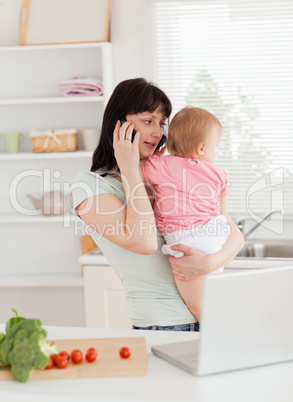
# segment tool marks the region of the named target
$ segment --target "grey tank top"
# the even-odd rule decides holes
[[[197,322],[195,318],[189,311],[179,293],[177,289],[168,259],[161,251],[161,247],[165,242],[162,235],[158,232],[158,249],[153,255],[142,255],[131,252],[120,247],[114,244],[95,231],[92,237],[98,246],[106,257],[109,263],[119,278],[126,292],[126,296],[128,313],[129,318],[135,326],[142,327],[155,325],[166,326],[178,325]],[[114,194],[126,205],[125,196],[122,183],[110,176],[102,177],[98,173],[85,171],[79,173],[75,179],[72,188],[72,204],[74,209],[84,200],[97,195],[106,194]]]

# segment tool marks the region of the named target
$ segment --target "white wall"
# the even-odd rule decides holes
[[[143,77],[149,80],[154,80],[152,42],[151,11],[151,2],[146,0],[112,0],[111,21],[111,39],[114,49],[114,78],[116,84],[125,79],[139,77]]]

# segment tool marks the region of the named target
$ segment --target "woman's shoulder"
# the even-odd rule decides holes
[[[73,199],[73,203],[77,205],[82,201],[89,198],[97,195],[106,194],[112,194],[117,195],[124,203],[125,196],[122,183],[117,180],[109,175],[103,176],[103,172],[80,171],[75,177],[72,183],[71,188],[71,194]]]
[[[72,186],[75,188],[79,186],[86,187],[84,186],[95,187],[99,187],[105,183],[107,183],[107,180],[97,172],[85,171],[80,171],[75,177],[73,181]]]
[[[80,171],[75,177],[73,181],[73,183],[82,182],[89,182],[94,181],[98,179],[100,175],[98,173],[89,171]]]
[[[73,181],[73,184],[80,183],[86,183],[90,185],[92,183],[102,185],[104,184],[112,186],[115,184],[120,188],[119,184],[121,184],[115,177],[108,174],[107,175],[105,171],[98,171],[94,172],[90,171],[80,171],[75,177]]]

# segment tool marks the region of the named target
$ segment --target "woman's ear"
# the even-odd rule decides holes
[[[196,151],[197,155],[202,156],[204,155],[206,143],[202,142],[200,143],[196,146]]]

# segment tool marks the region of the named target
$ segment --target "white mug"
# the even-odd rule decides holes
[[[82,130],[82,136],[85,150],[90,151],[94,151],[96,148],[98,144],[100,136],[100,129],[98,128],[88,128]]]

